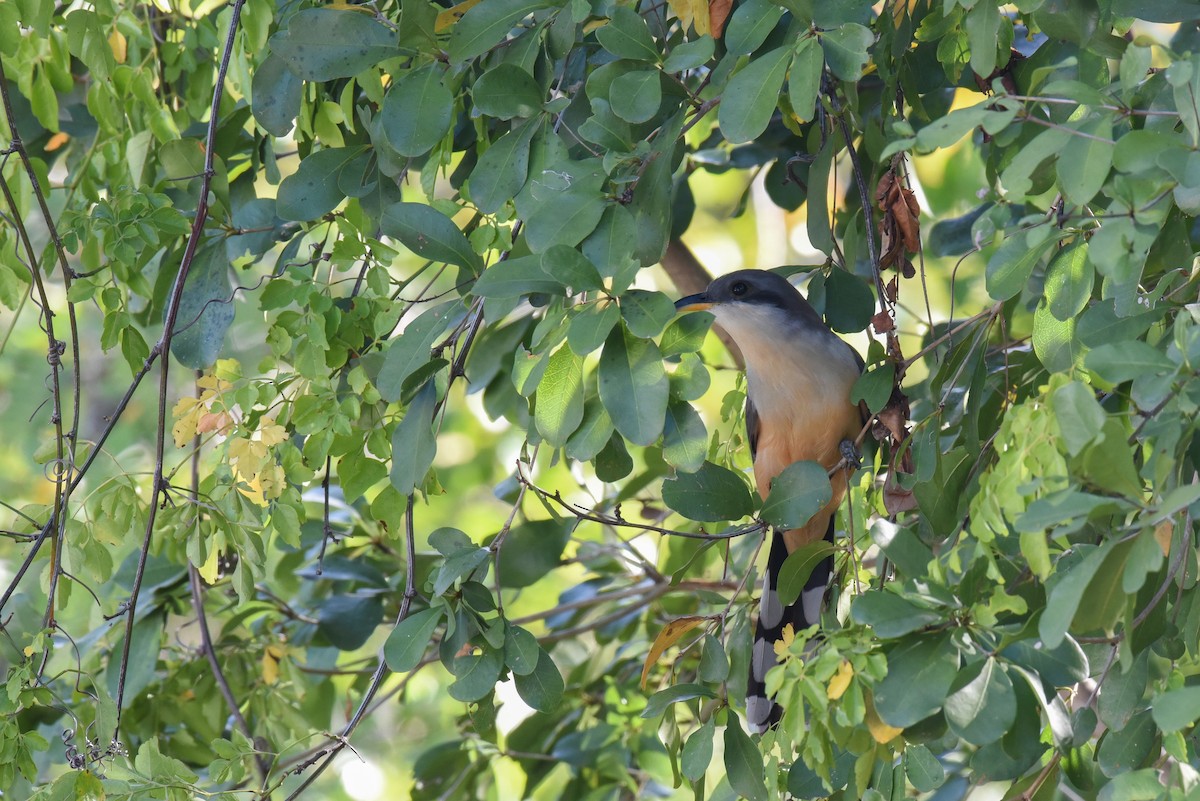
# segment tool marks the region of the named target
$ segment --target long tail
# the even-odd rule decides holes
[[[762,733],[777,724],[782,715],[782,707],[766,694],[765,680],[767,673],[777,662],[774,645],[783,635],[783,628],[791,623],[795,632],[818,622],[831,577],[833,564],[832,556],[823,560],[814,568],[799,598],[790,606],[783,608],[780,602],[777,589],[781,567],[789,554],[781,532],[774,532],[762,588],[759,611],[750,663],[746,697],[746,715],[752,731]],[[825,538],[832,543],[834,536],[834,520],[831,516]]]

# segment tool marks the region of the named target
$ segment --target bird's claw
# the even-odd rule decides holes
[[[841,455],[845,463],[851,468],[856,469],[861,466],[861,455],[853,442],[849,439],[845,439],[840,442],[839,447]]]

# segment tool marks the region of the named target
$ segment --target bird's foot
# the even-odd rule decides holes
[[[844,462],[851,468],[856,469],[861,466],[861,455],[854,443],[848,439],[843,439],[839,445],[839,449]]]

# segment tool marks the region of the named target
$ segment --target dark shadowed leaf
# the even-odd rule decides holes
[[[222,246],[206,245],[199,249],[191,266],[180,302],[174,335],[171,342],[171,352],[180,363],[189,368],[200,370],[211,366],[220,355],[226,333],[234,318],[232,290],[229,277],[229,265]]]
[[[554,662],[545,650],[540,648],[535,669],[527,674],[516,674],[515,681],[517,692],[528,705],[539,712],[551,714],[557,711],[565,688],[562,676]]]
[[[304,80],[318,82],[351,77],[365,69],[401,53],[393,31],[370,15],[347,9],[313,8],[300,11],[290,18],[288,28],[277,33],[270,40],[271,50],[285,62],[291,71]]]
[[[431,260],[465,267],[477,274],[482,270],[482,259],[471,247],[466,238],[452,220],[432,207],[421,203],[394,203],[385,209],[381,221],[383,233],[395,238],[416,254]]]
[[[663,500],[669,508],[690,519],[705,522],[736,520],[750,513],[753,509],[753,501],[745,482],[730,470],[710,462],[704,462],[700,469],[692,473],[681,473],[663,482]]]

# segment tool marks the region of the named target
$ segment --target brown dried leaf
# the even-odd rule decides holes
[[[677,642],[685,633],[707,621],[710,617],[704,616],[685,616],[671,621],[659,632],[651,646],[644,665],[641,677],[641,686],[644,690],[650,671],[665,651]]]
[[[723,33],[723,30],[732,8],[732,0],[709,0],[708,9],[710,28],[710,32],[714,39],[720,39]]]
[[[871,319],[871,324],[877,333],[883,334],[889,331],[894,330],[895,326],[894,322],[890,314],[885,310],[877,313]]]

